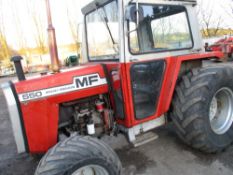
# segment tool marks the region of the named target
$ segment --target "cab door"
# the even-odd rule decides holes
[[[131,64],[129,72],[130,72],[131,85],[133,102],[135,117],[137,120],[144,119],[146,118],[154,115],[156,111],[157,105],[158,100],[161,88],[163,78],[165,67],[165,59],[160,59],[162,60],[144,61]]]
[[[130,92],[131,104],[133,107],[133,111],[131,111],[132,121],[133,125],[137,124],[159,117],[158,105],[167,102],[160,100],[162,88],[169,86],[169,84],[164,84],[166,77],[172,74],[170,70],[175,70],[176,57],[180,55],[188,55],[193,47],[193,39],[191,34],[190,25],[188,18],[188,13],[186,7],[181,5],[167,4],[148,4],[139,4],[140,23],[137,27],[133,17],[127,20],[128,34],[126,44],[126,70],[129,84],[128,91]],[[132,4],[133,9],[134,4]]]

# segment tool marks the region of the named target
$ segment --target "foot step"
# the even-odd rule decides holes
[[[157,139],[158,139],[159,136],[155,133],[153,132],[148,132],[137,136],[135,141],[133,143],[134,147],[138,147],[148,143]]]

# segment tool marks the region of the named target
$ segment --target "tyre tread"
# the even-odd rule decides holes
[[[83,157],[88,158],[99,158],[107,161],[111,165],[114,170],[114,172],[118,172],[118,174],[116,175],[120,175],[121,169],[121,165],[120,161],[118,157],[112,149],[104,143],[103,143],[95,138],[94,138],[87,136],[82,137],[80,136],[74,135],[59,143],[49,150],[41,160],[39,164],[35,173],[35,175],[56,175],[61,174],[61,171],[64,171],[73,166],[75,161],[76,162],[82,161]]]
[[[177,135],[187,144],[201,151],[209,153],[213,153],[218,152],[222,150],[222,148],[216,147],[208,138],[206,134],[203,126],[205,122],[202,115],[203,114],[200,106],[205,105],[206,99],[202,92],[207,92],[211,90],[211,86],[210,82],[215,80],[217,76],[218,77],[222,77],[232,75],[233,71],[232,67],[219,65],[221,66],[212,66],[201,68],[195,68],[185,75],[179,80],[175,91],[171,108],[171,118],[174,124],[176,131]],[[194,109],[200,109],[200,110],[193,113]]]

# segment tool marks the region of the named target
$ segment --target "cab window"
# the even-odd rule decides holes
[[[132,54],[148,53],[153,52],[163,52],[167,51],[187,49],[192,48],[193,44],[191,34],[187,13],[185,7],[181,6],[167,5],[140,5],[140,10],[143,17],[140,21],[138,28],[134,32],[130,32],[129,36],[130,50]],[[132,31],[135,29],[135,22],[129,21],[129,30]]]

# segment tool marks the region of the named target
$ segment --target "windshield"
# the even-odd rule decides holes
[[[112,60],[119,59],[118,46],[118,14],[117,3],[116,1],[112,1],[104,6],[99,8],[86,16],[87,40],[89,60]]]

